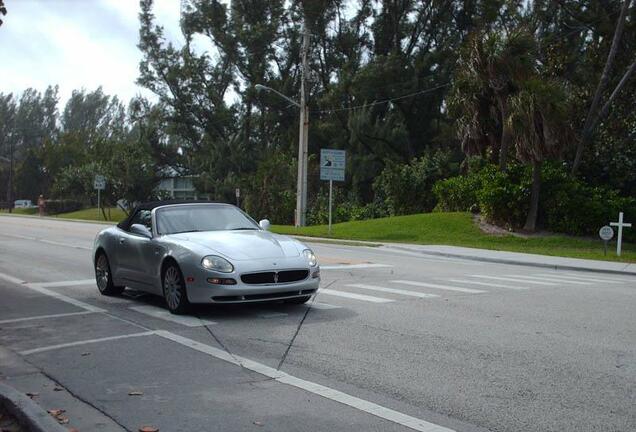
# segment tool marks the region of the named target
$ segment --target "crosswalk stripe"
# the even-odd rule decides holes
[[[310,304],[306,304],[307,307],[312,307],[310,308],[314,309],[326,310],[339,309],[343,307],[324,303],[315,302]]]
[[[321,265],[320,268],[322,270],[343,270],[356,269],[379,268],[388,268],[393,266],[385,264],[364,263],[362,264],[352,264],[330,265]]]
[[[177,323],[189,327],[197,327],[216,324],[216,322],[201,319],[191,316],[180,316],[172,314],[168,311],[162,308],[153,306],[137,306],[128,308],[130,309],[150,316],[156,318]]]
[[[558,286],[558,284],[554,283],[538,281],[527,280],[515,278],[506,277],[502,277],[482,275],[470,275],[470,277],[486,279],[491,279],[495,280],[508,281],[523,283],[527,283],[532,284],[548,286]]]
[[[604,279],[593,277],[595,278],[579,277],[571,276],[556,274],[550,274],[544,273],[538,275],[544,276],[548,276],[553,278],[570,280],[585,281],[595,282],[602,283],[609,283],[613,284],[626,283],[623,281],[608,279]]]
[[[347,284],[348,287],[351,287],[376,291],[384,292],[402,295],[415,297],[422,298],[434,298],[440,296],[433,294],[423,293],[412,291],[397,289],[381,287],[372,285],[364,284]]]
[[[456,283],[462,283],[478,285],[482,286],[502,288],[516,290],[527,290],[527,287],[521,287],[506,285],[495,283],[475,281],[459,279],[443,279]]]
[[[595,273],[592,277],[596,279],[602,280],[604,282],[609,282],[609,281],[613,282],[628,283],[633,281],[633,279],[630,280],[613,278],[607,277],[604,275],[602,277],[598,277]],[[571,273],[567,272],[569,273],[563,273],[564,276],[575,277],[583,277],[583,275],[579,273]]]
[[[507,276],[518,278],[544,281],[548,282],[567,283],[577,285],[591,285],[594,284],[590,282],[574,281],[576,280],[558,279],[549,277],[541,276],[535,276],[515,275],[509,275]]]
[[[342,297],[371,302],[376,303],[386,303],[395,301],[390,299],[359,294],[342,291],[333,290],[329,289],[321,289],[318,294],[324,294]]]
[[[414,286],[430,288],[446,290],[451,291],[461,292],[475,294],[481,293],[485,293],[488,291],[474,289],[466,288],[444,285],[434,284],[422,282],[405,280],[392,280],[391,283],[396,283]]]

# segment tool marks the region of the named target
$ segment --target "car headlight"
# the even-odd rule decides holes
[[[207,269],[225,273],[231,273],[234,269],[233,265],[226,259],[219,256],[211,255],[203,258],[201,262],[202,266]]]
[[[308,262],[311,267],[315,267],[317,264],[317,259],[314,253],[310,249],[306,249],[302,251],[305,258],[306,258]]]

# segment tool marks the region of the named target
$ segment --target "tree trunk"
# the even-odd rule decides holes
[[[499,154],[499,167],[502,172],[505,172],[507,168],[507,163],[510,144],[512,135],[511,136],[511,131],[507,121],[508,113],[508,106],[507,101],[504,96],[499,96],[498,101],[501,117],[502,132],[501,139]]]
[[[530,207],[525,224],[523,229],[526,231],[535,232],[538,213],[540,189],[541,183],[541,170],[542,162],[533,161],[532,183]]]
[[[575,157],[572,168],[572,174],[575,174],[580,164],[584,147],[590,139],[595,125],[594,121],[597,116],[597,111],[602,95],[609,80],[611,70],[618,48],[622,35],[627,14],[631,0],[625,0],[621,10],[621,14],[618,19],[612,43],[602,74],[595,92],[593,100],[588,112],[581,136],[582,136],[577,145]]]

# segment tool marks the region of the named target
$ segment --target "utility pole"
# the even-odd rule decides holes
[[[9,213],[12,213],[13,207],[13,185],[14,157],[14,153],[13,142],[14,141],[10,140],[10,162],[9,160],[10,165],[9,178],[7,194],[7,198],[9,209]]]
[[[306,93],[306,75],[308,67],[307,57],[309,49],[309,30],[305,18],[302,51],[301,88],[300,103],[299,139],[298,162],[297,191],[297,199],[295,225],[296,227],[305,226],[306,222],[307,194],[307,175],[308,153],[308,138],[309,116]]]

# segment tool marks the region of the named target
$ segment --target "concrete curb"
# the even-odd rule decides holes
[[[611,274],[632,276],[636,276],[636,272],[607,269],[599,269],[575,266],[522,261],[512,259],[500,258],[480,257],[462,254],[457,254],[442,252],[414,250],[413,249],[390,245],[384,245],[385,248],[407,251],[413,253],[418,253],[424,255],[445,257],[448,258],[457,258],[474,261],[524,266],[550,269],[555,270],[583,271],[588,272]]]
[[[23,218],[43,220],[50,220],[66,222],[74,222],[95,224],[108,225],[114,225],[119,222],[113,221],[102,221],[92,220],[74,219],[70,219],[51,216],[28,215],[22,214],[16,214],[0,213],[0,216],[8,217]]]
[[[68,432],[68,430],[59,424],[45,411],[36,403],[28,397],[0,381],[0,406],[4,407],[18,422],[23,427],[30,432]]]
[[[393,244],[377,243],[355,240],[351,240],[327,239],[319,237],[300,236],[292,235],[294,237],[305,242],[326,243],[330,243],[354,246],[358,246],[381,247],[425,255],[442,257],[463,259],[473,261],[524,266],[557,270],[580,271],[631,276],[636,276],[636,272],[620,270],[593,268],[573,265],[553,264],[520,260],[509,258],[498,258],[486,257],[457,253],[418,250]],[[563,257],[553,257],[557,259]]]

